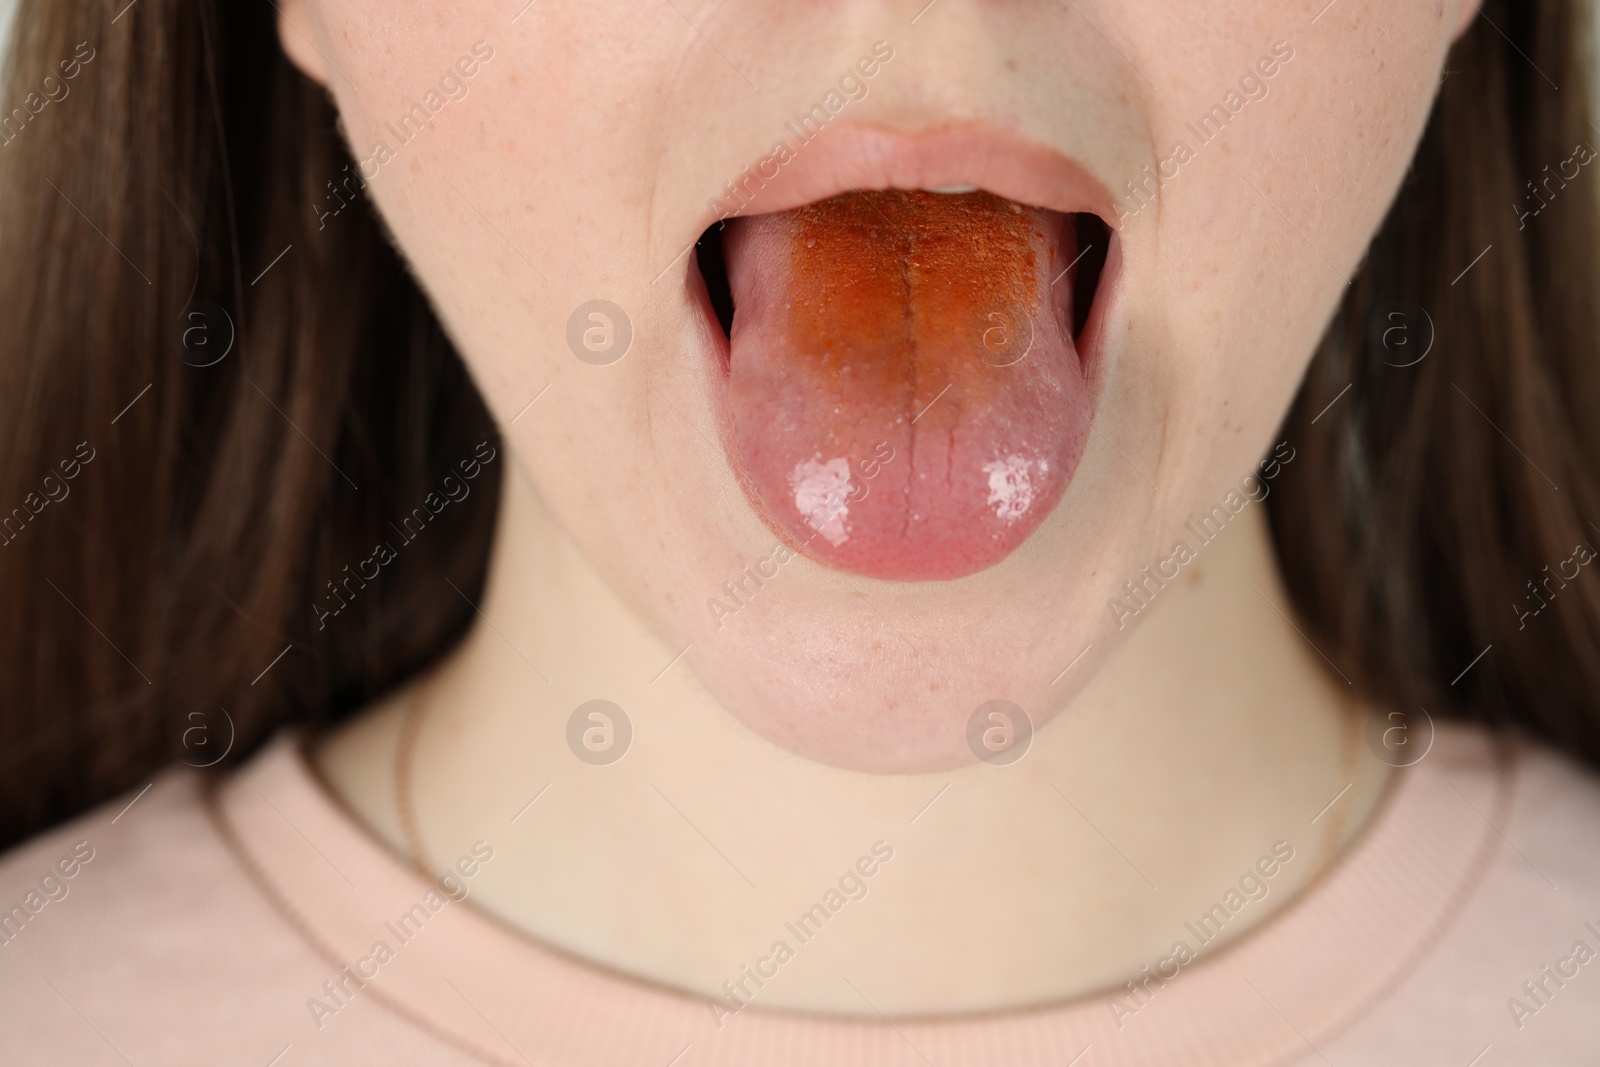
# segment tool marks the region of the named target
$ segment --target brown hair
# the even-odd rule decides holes
[[[191,713],[227,709],[236,762],[285,722],[332,722],[418,670],[463,633],[481,584],[498,500],[494,477],[482,478],[333,619],[313,610],[480,441],[497,442],[491,419],[426,302],[364,203],[319,219],[330,181],[346,191],[350,161],[328,99],[281,56],[272,5],[211,0],[152,0],[87,21],[75,4],[22,0],[3,99],[25,102],[23,118],[0,115],[0,278],[13,315],[0,377],[4,459],[0,467],[0,845],[141,782],[177,754]],[[1329,658],[1376,699],[1522,726],[1592,760],[1600,760],[1600,593],[1586,576],[1560,586],[1539,616],[1519,620],[1509,605],[1592,534],[1600,427],[1575,416],[1595,409],[1596,202],[1580,182],[1522,230],[1512,205],[1590,133],[1581,3],[1490,1],[1457,48],[1413,170],[1310,371],[1284,432],[1299,452],[1269,500],[1281,560],[1305,626]],[[1433,344],[1420,364],[1395,368],[1387,331],[1394,306]],[[46,74],[61,82],[77,56],[67,96],[32,107]]]
[[[1487,3],[1450,54],[1439,96],[1410,173],[1321,345],[1284,428],[1300,455],[1269,502],[1278,557],[1299,614],[1321,648],[1366,694],[1385,704],[1520,728],[1592,763],[1600,763],[1600,575],[1582,573],[1600,543],[1600,301],[1600,199],[1584,166],[1600,157],[1591,144],[1587,3]]]
[[[486,410],[422,296],[364,204],[318,219],[349,162],[328,97],[282,57],[272,5],[221,0],[143,0],[113,23],[117,3],[90,19],[80,5],[31,0],[20,5],[4,100],[22,101],[88,41],[66,97],[45,106],[0,147],[0,291],[9,292],[12,322],[0,371],[4,468],[0,472],[0,585],[9,600],[0,619],[0,833],[12,839],[133,785],[178,755],[193,712],[221,746],[231,719],[234,759],[249,753],[282,722],[328,720],[354,709],[428,662],[464,631],[481,586],[498,495],[496,476],[481,476],[366,587],[343,585],[380,540],[400,546],[399,525],[480,442],[499,440]],[[333,619],[317,615],[336,594],[350,605]]]

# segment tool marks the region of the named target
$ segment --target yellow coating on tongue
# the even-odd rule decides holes
[[[953,195],[917,191],[887,190],[843,195],[795,210],[791,219],[790,295],[786,326],[796,351],[821,361],[835,375],[849,365],[853,387],[871,391],[872,385],[939,379],[968,382],[976,392],[964,391],[968,401],[982,401],[982,389],[1001,387],[1003,379],[980,371],[993,356],[996,324],[1025,331],[1039,309],[1038,249],[1055,247],[1047,238],[1048,215],[983,192]]]

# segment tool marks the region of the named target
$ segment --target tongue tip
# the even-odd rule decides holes
[[[917,477],[903,459],[897,467],[893,450],[879,449],[880,463],[857,464],[841,460],[826,464],[814,459],[797,466],[791,491],[776,498],[763,491],[769,481],[752,486],[762,516],[792,549],[827,567],[872,578],[907,582],[955,580],[983,571],[1003,561],[1033,535],[1059,503],[1076,457],[1076,447],[1072,443],[1055,461],[1026,461],[1015,455],[968,473],[958,484],[909,491],[907,475]]]
[[[987,570],[1009,557],[1037,528],[1038,522],[1015,528],[1005,534],[941,544],[919,544],[912,541],[888,543],[876,538],[849,541],[841,545],[831,545],[817,532],[803,526],[787,531],[791,546],[810,559],[833,569],[873,579],[904,582],[954,581]]]

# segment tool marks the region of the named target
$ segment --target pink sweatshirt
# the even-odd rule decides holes
[[[1073,1065],[1273,1065],[1455,1067],[1600,1065],[1600,780],[1561,757],[1534,747],[1499,748],[1476,729],[1442,726],[1426,759],[1399,773],[1377,817],[1327,877],[1255,931],[1178,969],[1174,976],[1038,1009],[980,1016],[863,1021],[750,1008],[716,1022],[704,998],[647,984],[579,961],[514,931],[420,877],[353,821],[315,778],[294,735],[285,735],[213,791],[196,772],[179,769],[0,858],[0,1064],[276,1067],[381,1065],[710,1067],[714,1065]]]

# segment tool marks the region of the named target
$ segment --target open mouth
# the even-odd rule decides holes
[[[708,304],[728,342],[721,403],[724,441],[753,506],[786,543],[815,560],[855,574],[903,581],[950,580],[993,566],[1026,541],[1057,505],[1082,453],[1092,415],[1091,362],[1084,354],[1114,233],[1097,214],[1040,208],[968,186],[950,189],[859,189],[778,211],[728,219],[704,231],[696,257]]]

